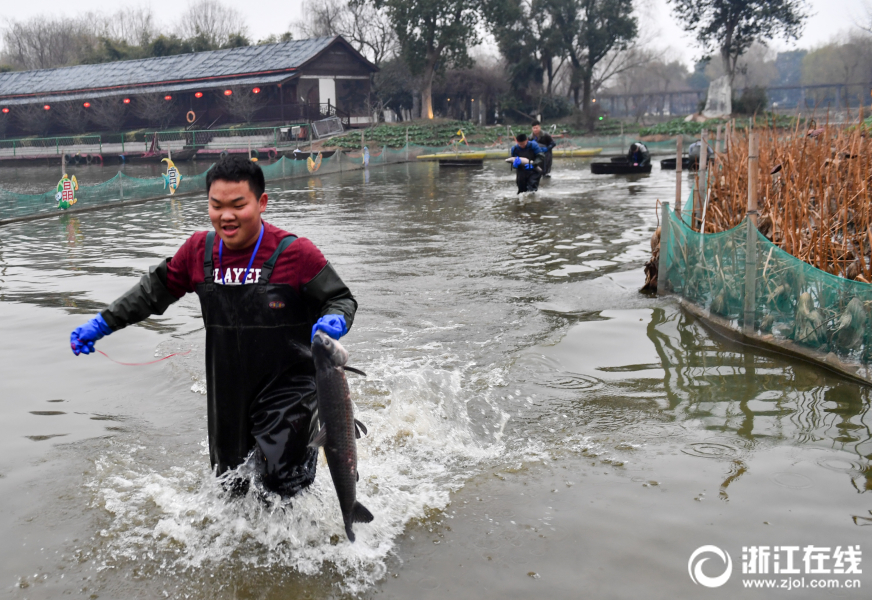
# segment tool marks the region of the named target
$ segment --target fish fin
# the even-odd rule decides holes
[[[355,540],[355,535],[352,528],[352,523],[348,522],[345,526],[346,533],[349,540],[352,544]]]
[[[352,510],[352,516],[351,523],[370,523],[374,518],[371,512],[360,503],[356,501]]]
[[[360,439],[361,435],[361,431],[364,435],[368,435],[368,431],[365,425],[358,420],[356,418],[355,421],[356,439]]]
[[[347,366],[343,366],[343,369],[363,376],[365,377],[368,375],[362,371],[353,367]]]
[[[325,445],[327,440],[327,429],[324,427],[322,427],[308,445],[308,447],[316,448],[321,447]]]

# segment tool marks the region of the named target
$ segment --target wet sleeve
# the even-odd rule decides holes
[[[166,259],[157,265],[151,267],[148,273],[142,276],[139,282],[100,313],[112,331],[116,331],[130,325],[141,321],[153,314],[163,314],[168,307],[179,299],[167,289],[167,278],[168,262],[172,259]]]
[[[344,315],[347,327],[351,328],[358,305],[351,292],[338,275],[330,263],[328,262],[315,277],[301,287],[303,294],[316,309],[319,317],[328,314],[339,314]]]

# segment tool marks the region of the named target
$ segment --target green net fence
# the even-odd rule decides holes
[[[420,154],[433,152],[432,147],[410,147],[400,149],[380,148],[368,151],[367,165],[364,164],[364,151],[357,151],[349,153],[324,151],[319,161],[317,152],[313,157],[307,152],[292,153],[272,161],[262,159],[258,162],[267,181],[317,176],[414,160]],[[119,172],[107,181],[91,185],[80,185],[75,194],[77,201],[70,210],[110,205],[125,201],[154,199],[168,197],[169,193],[163,177],[141,178],[131,177]],[[60,213],[55,188],[57,181],[48,181],[45,186],[51,190],[41,194],[22,194],[0,188],[0,222],[10,219]],[[206,171],[197,175],[183,176],[176,191],[176,195],[202,192],[205,188]]]
[[[679,216],[667,209],[666,234],[661,242],[660,276],[665,289],[732,323],[734,327],[744,326],[747,320],[752,332],[773,341],[788,341],[825,354],[833,353],[843,362],[869,367],[872,355],[872,285],[845,279],[817,269],[782,250],[763,236],[746,220],[732,230],[704,235],[691,229],[684,219],[692,205],[692,199]],[[746,304],[748,296],[754,299]]]

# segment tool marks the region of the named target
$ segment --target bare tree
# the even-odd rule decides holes
[[[134,111],[137,116],[150,123],[154,123],[161,129],[166,128],[171,120],[176,108],[174,100],[166,100],[162,93],[157,93],[138,96],[135,100],[135,104]]]
[[[112,131],[119,131],[122,127],[127,115],[127,105],[125,105],[120,97],[109,97],[98,99],[93,101],[88,113],[90,120],[101,129]],[[165,101],[161,99],[166,104],[170,104]]]
[[[58,122],[68,129],[70,133],[78,133],[83,131],[89,119],[81,102],[64,102],[52,107]]]
[[[16,109],[15,114],[18,121],[22,129],[29,134],[43,136],[47,134],[53,122],[53,116],[50,110],[45,110],[42,105],[34,105],[30,106],[23,106]]]
[[[233,87],[231,95],[223,97],[223,104],[226,111],[230,114],[241,119],[246,123],[250,123],[257,111],[263,106],[263,102],[260,96],[252,92],[250,88]]]
[[[147,44],[158,35],[158,24],[153,11],[150,5],[134,7],[125,7],[106,17],[103,21],[101,35],[114,40],[126,42],[127,44],[143,46]]]
[[[329,37],[339,35],[346,39],[355,49],[377,65],[397,53],[397,37],[384,9],[376,8],[372,3],[365,3],[354,0],[326,0],[319,4],[314,4],[308,11],[308,19],[294,24],[298,31],[305,37]]]
[[[92,14],[87,14],[75,19],[67,19],[46,15],[35,17],[25,21],[8,20],[2,34],[4,50],[2,56],[4,62],[17,69],[43,69],[78,63],[81,57],[95,47],[97,40],[97,27],[100,19]]]
[[[181,37],[186,38],[203,37],[212,47],[219,47],[224,45],[234,37],[244,37],[248,30],[243,14],[235,9],[223,4],[218,0],[198,0],[191,3],[179,23],[179,33]]]

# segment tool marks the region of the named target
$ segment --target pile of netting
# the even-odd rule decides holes
[[[843,360],[869,365],[872,356],[872,285],[843,278],[823,271],[789,254],[754,228],[749,236],[749,225],[745,217],[733,228],[715,233],[702,234],[690,228],[686,219],[693,202],[691,198],[680,216],[669,209],[660,244],[660,277],[666,291],[675,293],[718,316],[731,321],[735,327],[743,325],[746,317],[753,320],[752,330],[759,335],[771,335],[773,340],[786,340],[823,353],[834,353]],[[753,292],[753,302],[745,306],[747,290]],[[749,255],[754,262],[749,268]],[[749,253],[749,238],[753,246]]]
[[[77,201],[70,210],[102,206],[108,207],[119,202],[165,198],[170,196],[164,177],[141,178],[131,177],[119,172],[106,182],[88,185],[80,184],[75,194]],[[272,181],[334,173],[364,168],[364,151],[346,153],[338,152],[311,155],[302,153],[296,158],[282,157],[272,162],[260,161],[266,180]],[[0,221],[43,214],[58,214],[62,212],[59,208],[56,189],[40,194],[21,194],[0,188]],[[372,167],[412,160],[419,154],[432,152],[432,148],[410,147],[397,150],[385,148],[366,154],[366,163]],[[197,175],[183,175],[176,191],[176,195],[196,194],[205,190],[206,171]],[[56,182],[47,182],[47,188]]]

